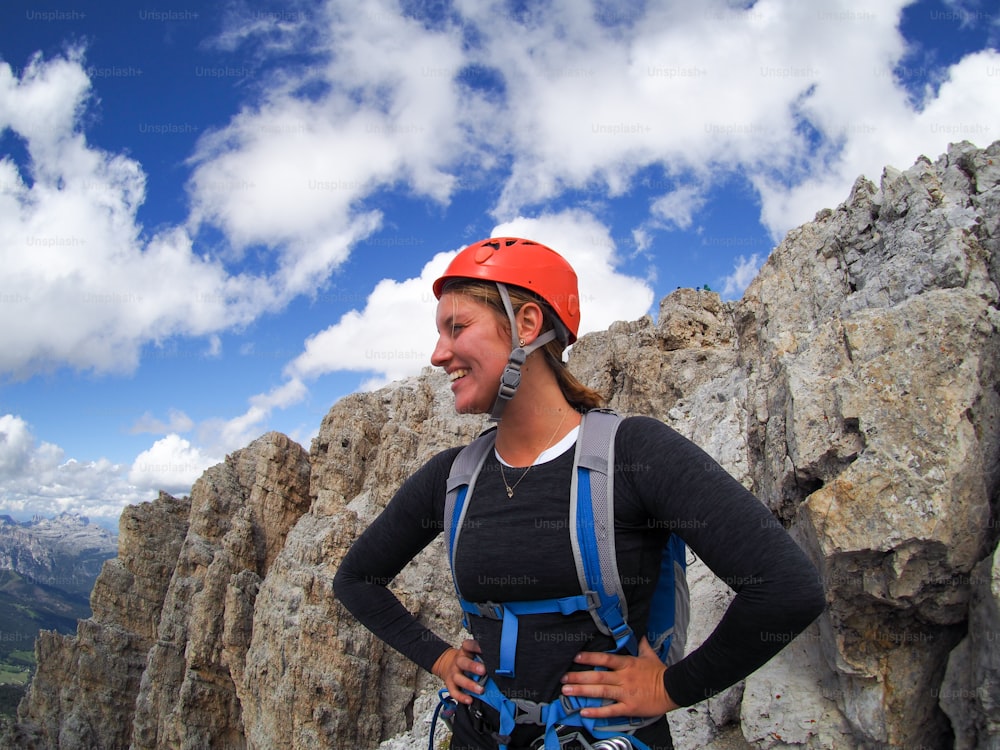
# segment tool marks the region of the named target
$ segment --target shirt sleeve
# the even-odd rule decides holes
[[[737,594],[714,631],[699,647],[668,669],[663,679],[669,696],[681,706],[691,705],[717,693],[749,675],[775,655],[820,614],[826,603],[817,569],[770,511],[704,451],[660,421],[638,416],[625,421],[620,432],[620,451],[624,451],[623,463],[643,469],[629,472],[624,476],[647,515],[678,534],[698,557]]]
[[[429,672],[437,659],[450,645],[431,631],[409,612],[388,587],[393,578],[425,547],[441,532],[448,471],[459,449],[450,449],[435,456],[404,483],[383,511],[352,545],[340,565],[334,579],[335,596],[358,620],[378,637]]]

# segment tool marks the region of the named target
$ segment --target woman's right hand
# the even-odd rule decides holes
[[[474,699],[467,692],[479,694],[483,692],[483,687],[475,680],[468,676],[467,672],[482,676],[486,674],[486,669],[481,661],[476,660],[476,656],[482,653],[478,643],[471,639],[465,639],[460,648],[449,648],[439,657],[433,666],[432,672],[443,680],[451,697],[462,704],[471,705]]]

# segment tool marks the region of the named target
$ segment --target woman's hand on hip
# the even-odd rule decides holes
[[[599,670],[577,671],[568,672],[563,678],[563,695],[604,699],[610,701],[606,706],[582,709],[581,715],[590,718],[605,718],[626,716],[637,717],[652,717],[662,715],[678,707],[666,692],[663,679],[666,668],[644,637],[640,642],[638,656],[609,654],[604,652],[580,652],[575,658],[576,663],[603,668]]]
[[[486,675],[485,665],[474,657],[482,653],[478,643],[471,639],[465,639],[460,648],[450,648],[441,654],[433,666],[432,672],[443,680],[452,698],[461,703],[471,705],[474,699],[467,692],[479,694],[484,690],[477,681],[470,677],[465,673],[472,673],[479,676]]]

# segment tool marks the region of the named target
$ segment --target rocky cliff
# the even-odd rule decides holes
[[[859,178],[846,202],[787,235],[739,302],[723,304],[712,292],[680,290],[662,301],[659,318],[617,323],[607,332],[585,336],[574,348],[570,365],[620,411],[655,414],[703,446],[761,498],[813,557],[825,577],[828,613],[763,669],[715,699],[671,715],[679,747],[967,748],[1000,746],[1000,564],[996,555],[1000,493],[1000,143],[983,150],[961,143],[933,162],[923,157],[904,172],[886,167],[879,184]],[[482,427],[482,419],[454,415],[444,377],[429,371],[419,377],[341,400],[328,413],[309,453],[280,434],[267,434],[210,470],[195,485],[189,502],[165,496],[122,515],[118,558],[106,564],[93,595],[93,614],[72,637],[45,633],[36,644],[39,670],[5,743],[14,747],[424,748],[436,681],[369,636],[332,598],[331,579],[347,547],[385,504],[400,481],[437,450],[465,441]],[[459,638],[446,567],[438,544],[425,551],[392,585],[409,606],[443,635]],[[728,601],[728,590],[697,564],[692,568],[695,645]]]

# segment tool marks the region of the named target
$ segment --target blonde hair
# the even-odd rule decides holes
[[[531,302],[539,305],[543,312],[543,332],[554,328],[559,335],[540,349],[545,361],[555,375],[560,391],[573,408],[581,412],[603,406],[604,399],[599,393],[580,382],[570,371],[563,360],[565,330],[548,304],[541,298],[518,286],[506,285],[515,314],[525,304]],[[504,330],[509,334],[511,325],[495,282],[467,279],[448,280],[441,293],[451,292],[465,295],[485,304],[493,311]]]

